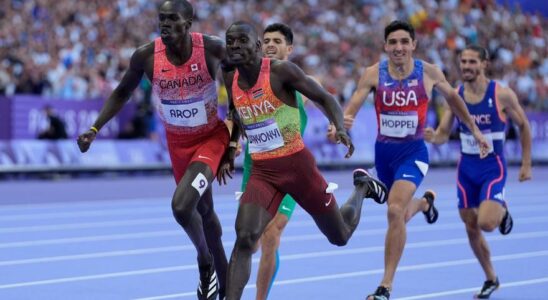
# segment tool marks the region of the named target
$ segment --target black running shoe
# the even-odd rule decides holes
[[[219,290],[218,284],[217,277],[213,264],[204,267],[199,267],[200,275],[200,280],[197,291],[197,296],[199,300],[216,300]]]
[[[366,170],[362,169],[357,169],[353,171],[353,180],[354,185],[363,184],[368,184],[368,190],[365,196],[367,198],[372,198],[376,203],[382,204],[386,202],[388,195],[388,191],[386,187],[382,182],[377,179],[373,178]]]
[[[429,204],[427,211],[423,211],[423,213],[427,222],[427,223],[432,224],[436,222],[438,218],[439,214],[438,211],[434,205],[434,200],[436,196],[435,192],[431,190],[428,190],[424,193],[423,198],[427,199],[428,206]]]
[[[475,295],[476,300],[477,299],[488,299],[493,292],[499,288],[500,284],[500,283],[497,276],[496,281],[489,280],[485,281],[481,290],[479,293]]]
[[[367,296],[366,300],[370,300],[372,296],[372,298],[374,300],[389,300],[390,298],[390,293],[389,289],[383,286],[379,286],[374,293]]]
[[[506,208],[506,211],[504,216],[499,226],[499,230],[502,235],[506,235],[510,233],[512,231],[513,225],[513,221],[512,217],[509,212],[508,208]]]

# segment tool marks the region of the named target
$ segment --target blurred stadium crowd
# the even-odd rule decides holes
[[[522,13],[519,8],[498,6],[494,0],[450,0],[444,1],[424,0],[282,0],[244,1],[215,0],[191,0],[196,14],[192,30],[223,37],[227,26],[237,20],[249,20],[261,27],[273,22],[285,22],[295,30],[295,50],[291,58],[309,74],[316,76],[329,91],[339,96],[341,102],[348,100],[364,67],[382,58],[383,30],[385,25],[395,19],[409,20],[417,29],[418,47],[416,57],[438,64],[443,69],[451,83],[458,84],[457,54],[468,43],[477,43],[488,48],[491,55],[490,76],[513,88],[527,110],[548,111],[548,94],[547,21],[545,16]],[[62,0],[3,0],[0,5],[0,95],[33,94],[70,100],[80,100],[107,96],[120,79],[135,48],[157,36],[157,6],[163,0],[96,0],[84,1]],[[144,100],[151,90],[148,82],[144,79],[136,97]]]

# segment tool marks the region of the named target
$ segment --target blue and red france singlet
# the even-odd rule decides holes
[[[488,85],[486,92],[482,100],[476,104],[472,104],[465,102],[469,112],[480,130],[491,146],[491,151],[500,156],[503,156],[503,146],[505,137],[506,125],[506,120],[505,116],[501,114],[496,95],[496,89],[497,83],[491,79]],[[471,132],[464,123],[459,120],[459,124],[461,144],[461,152],[464,154],[479,156],[479,148]],[[464,99],[464,86],[460,86],[458,92],[460,96]]]
[[[506,118],[502,113],[499,106],[496,93],[497,82],[491,80],[488,85],[485,94],[480,102],[472,104],[465,101],[467,108],[478,127],[490,145],[491,150],[488,156],[484,159],[480,159],[478,145],[471,133],[464,123],[458,120],[459,124],[462,155],[458,167],[458,177],[457,186],[459,202],[459,208],[471,208],[478,207],[482,201],[488,199],[497,201],[503,203],[504,199],[504,187],[507,173],[503,150],[503,146],[505,138],[506,124]],[[465,100],[464,86],[460,86],[458,92],[461,97]]]

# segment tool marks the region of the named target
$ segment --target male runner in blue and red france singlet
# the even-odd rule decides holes
[[[522,152],[522,159],[519,180],[523,181],[531,179],[531,134],[528,121],[515,94],[511,89],[503,87],[493,80],[488,79],[485,75],[488,59],[488,53],[486,49],[476,45],[468,45],[459,56],[459,65],[464,83],[457,89],[476,123],[491,145],[491,150],[488,156],[481,160],[478,147],[471,135],[469,127],[459,119],[461,147],[461,158],[458,165],[457,193],[459,201],[458,205],[461,218],[465,224],[471,247],[485,273],[486,279],[479,293],[474,297],[486,300],[500,284],[490,258],[489,247],[481,231],[492,232],[497,226],[503,235],[509,234],[513,226],[513,221],[506,204],[504,189],[507,173],[503,147],[506,133],[506,120],[508,116],[519,127]],[[440,145],[448,140],[454,119],[452,111],[446,111],[436,131],[429,127],[425,131],[425,140]]]

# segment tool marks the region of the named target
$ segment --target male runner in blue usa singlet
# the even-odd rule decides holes
[[[414,194],[428,170],[428,154],[423,137],[426,119],[426,113],[429,96],[434,88],[446,98],[452,109],[473,131],[474,138],[480,142],[482,153],[486,155],[488,145],[466,109],[462,100],[446,80],[441,70],[436,66],[413,58],[412,54],[416,47],[414,28],[408,22],[394,21],[385,28],[384,36],[385,40],[384,49],[388,56],[388,61],[382,61],[367,68],[359,81],[358,86],[345,111],[345,127],[350,128],[353,124],[354,118],[372,89],[375,93],[375,104],[378,126],[378,133],[375,148],[375,166],[380,180],[390,189],[388,199],[388,228],[385,241],[385,266],[383,279],[374,293],[368,296],[369,300],[388,300],[397,266],[402,255],[406,239],[406,223],[419,211],[423,212],[428,223],[434,223],[439,215],[433,205],[435,194],[429,190],[419,199],[413,199]]]

